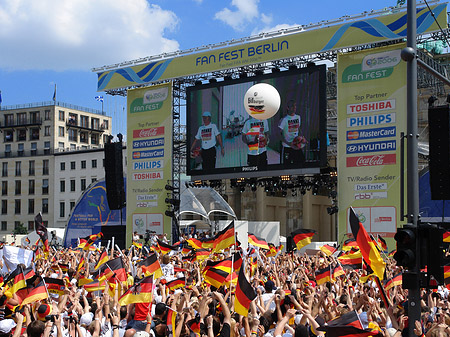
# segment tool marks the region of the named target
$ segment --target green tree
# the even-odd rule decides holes
[[[24,225],[25,224],[21,223],[14,229],[13,234],[16,235],[26,235],[28,234],[28,230],[27,229]]]

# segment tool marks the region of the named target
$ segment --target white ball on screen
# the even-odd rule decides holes
[[[280,96],[276,88],[269,84],[265,83],[258,83],[249,88],[246,93],[244,97],[244,107],[248,114],[255,118],[260,120],[264,120],[270,118],[276,114],[280,106],[281,100]]]

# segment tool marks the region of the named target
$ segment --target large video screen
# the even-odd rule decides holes
[[[248,177],[265,177],[300,174],[318,173],[326,164],[326,67],[321,65],[245,78],[192,86],[187,88],[187,174],[196,179],[203,180]],[[244,96],[248,89],[257,83],[268,83],[277,89],[281,98],[281,104],[276,114],[267,120],[258,120],[249,115],[244,108]]]

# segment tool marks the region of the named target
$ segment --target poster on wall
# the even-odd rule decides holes
[[[401,60],[400,54],[405,45],[401,44],[392,46],[338,55],[338,185],[339,207],[339,240],[352,231],[349,226],[349,208],[353,207],[367,232],[384,237],[393,237],[400,222],[400,138],[401,132],[406,132],[406,62]]]
[[[171,218],[164,215],[166,208],[165,199],[168,195],[165,186],[172,178],[172,86],[170,82],[166,84],[130,90],[128,90],[127,102],[127,214],[127,230],[127,245],[131,244],[132,233],[136,232],[140,235],[145,235],[148,230],[157,234],[171,233]]]

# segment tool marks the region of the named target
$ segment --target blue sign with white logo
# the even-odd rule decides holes
[[[368,129],[355,130],[351,131],[350,130],[346,132],[347,137],[347,141],[363,140],[368,139],[380,138],[395,137],[396,135],[396,128],[397,127],[393,126],[391,127]]]
[[[373,142],[353,144],[347,144],[346,147],[346,154],[350,154],[372,152],[396,151],[396,142],[395,140],[391,140],[389,141]]]
[[[134,151],[132,154],[132,159],[137,159],[152,158],[163,157],[164,155],[164,149],[156,149],[158,150],[139,151]]]
[[[152,147],[163,146],[164,144],[164,138],[162,137],[163,138],[149,139],[141,140],[137,140],[133,141],[133,148],[143,148]]]

